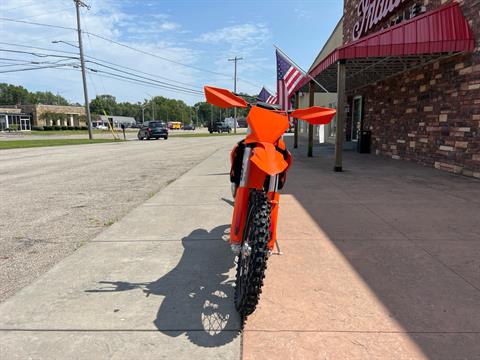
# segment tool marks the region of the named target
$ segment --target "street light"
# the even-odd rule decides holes
[[[69,42],[61,40],[55,40],[51,42],[55,44],[62,43],[63,43],[76,48],[78,48],[80,47]]]

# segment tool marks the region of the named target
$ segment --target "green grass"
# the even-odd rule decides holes
[[[20,148],[43,147],[55,146],[72,145],[99,143],[119,142],[124,140],[102,139],[92,139],[94,140],[84,139],[42,139],[40,140],[18,140],[4,141],[0,141],[0,150],[9,149]]]
[[[237,132],[237,134],[232,133],[234,132],[228,133],[212,133],[214,134],[206,133],[191,133],[179,134],[171,133],[170,132],[169,137],[202,137],[221,136],[227,136],[244,135],[247,133],[243,131],[241,132]]]
[[[38,135],[42,136],[61,135],[84,135],[88,134],[88,130],[62,130],[42,131],[38,131],[32,130],[34,131],[22,133],[22,135]],[[112,133],[108,130],[92,130],[93,135],[94,134],[109,134]],[[117,132],[119,131],[114,131]]]

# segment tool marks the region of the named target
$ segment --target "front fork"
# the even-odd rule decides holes
[[[247,219],[248,203],[250,193],[250,189],[248,187],[248,180],[250,172],[250,157],[252,152],[252,148],[247,146],[244,151],[242,163],[242,170],[240,180],[239,187],[235,189],[232,188],[232,193],[235,199],[233,216],[230,231],[230,243],[233,251],[237,254],[240,249],[242,244],[244,228]],[[278,187],[279,175],[269,176],[269,186],[267,195],[271,204],[271,238],[268,244],[269,249],[273,250],[276,239],[276,230],[278,213],[279,199]]]

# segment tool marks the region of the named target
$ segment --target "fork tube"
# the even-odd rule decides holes
[[[278,214],[279,206],[279,197],[278,188],[279,174],[272,176],[271,175],[269,184],[268,197],[270,201],[271,205],[271,213],[270,217],[271,225],[271,238],[268,244],[269,249],[272,250],[274,249],[274,244],[276,240],[276,231]]]
[[[252,148],[248,147],[246,147],[244,151],[242,163],[242,168],[240,182],[238,186],[243,187],[247,186],[250,167],[250,157],[252,150]]]
[[[269,183],[269,187],[268,192],[271,193],[277,192],[278,188],[278,179],[279,175],[277,174],[278,175],[270,176]]]
[[[246,147],[244,151],[240,181],[239,186],[236,193],[231,227],[230,232],[230,243],[233,245],[241,245],[243,234],[243,229],[245,225],[248,207],[249,191],[248,186],[247,188],[250,166],[250,158],[252,151],[252,147]]]

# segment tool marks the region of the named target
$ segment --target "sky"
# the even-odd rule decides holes
[[[199,90],[205,85],[233,88],[233,63],[227,60],[236,56],[244,58],[238,62],[238,76],[237,91],[257,95],[263,85],[276,91],[275,44],[305,70],[309,68],[342,15],[343,0],[270,0],[264,1],[238,0],[84,0],[91,8],[80,11],[83,30],[128,46],[121,46],[92,35],[83,35],[85,55],[119,65],[144,72],[141,76],[176,84],[185,88]],[[2,71],[22,68],[11,64],[22,64],[26,67],[51,65],[30,65],[27,61],[51,62],[61,60],[59,64],[70,64],[75,60],[50,57],[42,58],[29,54],[0,51],[0,81],[23,86],[31,91],[49,91],[60,94],[72,102],[83,103],[81,72],[71,66],[30,71],[2,73]],[[59,40],[77,44],[77,33],[73,30],[16,23],[0,19],[0,49],[48,53],[53,51],[78,52],[78,48],[62,43],[51,43]],[[202,96],[152,86],[113,79],[105,73],[113,70],[87,62],[88,68],[105,72],[88,72],[87,79],[89,96],[92,100],[97,94],[112,94],[120,101],[138,102],[156,95],[183,100],[190,105],[202,100]],[[22,20],[71,28],[76,27],[75,7],[72,0],[0,0],[0,18]],[[30,47],[41,47],[52,51],[34,49]]]

